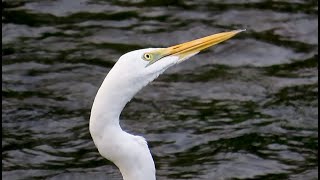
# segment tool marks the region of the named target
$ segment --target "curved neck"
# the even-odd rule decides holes
[[[140,77],[137,73],[134,77],[131,73],[121,71],[121,68],[117,68],[117,62],[105,78],[101,86],[98,91],[96,96],[91,110],[90,121],[90,126],[94,126],[95,132],[90,133],[103,133],[99,130],[101,130],[107,126],[112,126],[114,125],[119,126],[119,119],[121,112],[125,106],[139,90],[145,86],[150,82],[156,78],[162,71],[157,72],[146,76],[142,76]]]
[[[123,131],[122,130],[119,124],[119,117],[123,109],[136,93],[149,82],[155,78],[154,75],[148,78],[142,79],[138,77],[129,77],[125,75],[118,76],[119,72],[113,71],[111,70],[104,80],[96,95],[91,111],[89,129],[94,142],[102,156],[110,160],[118,166],[125,180],[150,180],[155,180],[155,169],[152,157],[146,142],[143,137],[132,135]]]
[[[119,119],[121,112],[127,103],[129,101],[130,101],[136,92],[133,88],[123,87],[122,83],[115,81],[108,75],[103,82],[96,95],[94,102],[92,106],[90,118],[90,127],[95,130],[90,133],[99,134],[103,133],[103,129],[104,129],[108,126],[119,126]]]

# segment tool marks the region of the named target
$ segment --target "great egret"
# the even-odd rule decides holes
[[[105,158],[113,162],[119,168],[124,180],[155,180],[155,165],[146,141],[143,137],[130,134],[122,130],[119,124],[119,117],[121,112],[125,106],[140,89],[156,78],[168,68],[189,58],[197,54],[202,50],[226,40],[245,30],[235,30],[233,31],[219,33],[195,40],[166,48],[151,48],[136,50],[122,55],[107,75],[97,93],[92,106],[89,127],[92,138],[100,154]]]

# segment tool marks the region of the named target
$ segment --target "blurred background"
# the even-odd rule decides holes
[[[277,179],[310,180],[318,179],[318,14],[318,0],[204,0],[200,1],[184,0],[45,0],[2,0],[2,178],[7,180],[24,179],[75,180],[99,179],[116,180],[122,179],[120,172],[112,163],[100,156],[91,138],[88,127],[91,106],[96,93],[104,78],[120,56],[128,51],[150,47],[165,47],[220,32],[246,28],[246,31],[227,41],[203,52],[189,60],[168,70],[156,80],[137,94],[125,108],[121,116],[121,126],[128,132],[144,136],[147,140],[155,161],[158,180],[178,180]]]

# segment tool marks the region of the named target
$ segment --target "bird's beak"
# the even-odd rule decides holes
[[[166,48],[161,49],[159,50],[155,50],[162,56],[160,57],[173,56],[179,56],[179,60],[183,60],[187,58],[184,57],[190,57],[188,56],[193,55],[207,48],[229,39],[239,33],[243,31],[245,31],[245,29],[243,30],[237,30],[226,32],[215,34],[205,37],[191,41],[180,44]]]

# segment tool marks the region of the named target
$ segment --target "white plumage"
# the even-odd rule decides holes
[[[127,53],[121,56],[105,78],[97,93],[92,107],[90,119],[89,129],[94,142],[100,154],[107,159],[113,162],[120,170],[124,180],[155,180],[155,165],[146,141],[143,137],[130,134],[122,130],[119,124],[119,117],[121,112],[125,106],[140,89],[156,78],[168,68],[173,65],[183,61],[193,56],[202,50],[213,45],[226,40],[232,37],[243,30],[237,30],[213,35],[185,43],[167,48],[151,48],[138,50]]]

